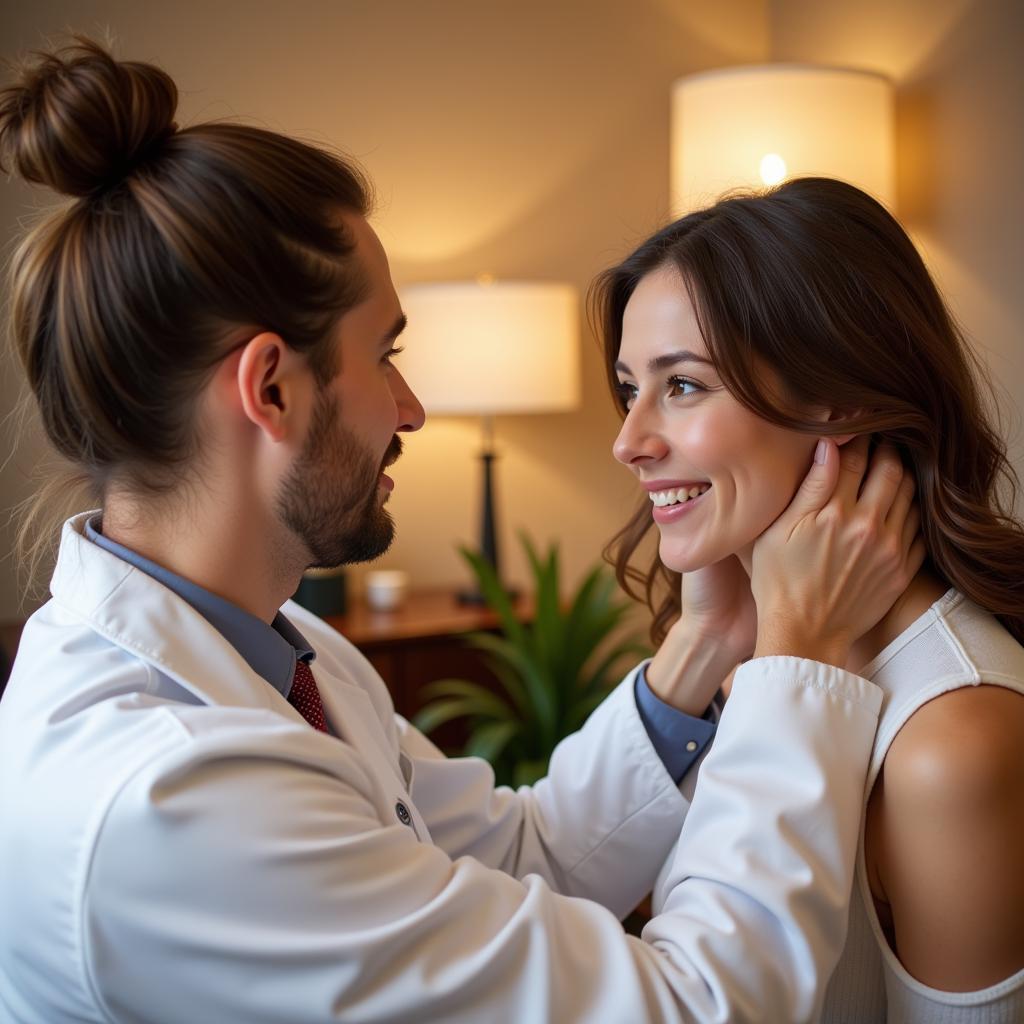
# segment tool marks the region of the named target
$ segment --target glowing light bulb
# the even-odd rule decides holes
[[[771,186],[777,184],[785,179],[787,172],[786,164],[782,157],[775,153],[768,153],[761,159],[759,167],[760,176],[765,185]]]

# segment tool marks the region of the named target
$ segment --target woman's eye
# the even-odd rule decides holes
[[[392,358],[400,354],[404,349],[400,346],[396,346],[389,349],[382,358],[383,363],[390,365]]]
[[[703,386],[696,382],[688,378],[677,376],[673,376],[668,379],[667,386],[671,397],[676,397],[683,396],[705,390]]]
[[[635,385],[623,382],[619,382],[615,387],[615,393],[622,407],[629,410],[636,396],[637,390]]]

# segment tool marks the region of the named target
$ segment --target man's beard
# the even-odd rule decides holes
[[[307,438],[300,454],[282,482],[277,499],[278,514],[291,531],[304,542],[312,557],[311,568],[328,568],[376,559],[390,547],[395,531],[393,519],[384,508],[378,492],[379,476],[383,468],[399,457],[402,447],[401,439],[395,435],[382,460],[376,460],[353,432],[341,425],[336,404],[321,391],[317,396]]]

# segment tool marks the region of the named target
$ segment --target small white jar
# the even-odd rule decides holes
[[[404,600],[408,587],[408,573],[402,570],[372,570],[366,574],[364,581],[366,600],[369,607],[378,611],[389,611],[398,608]]]

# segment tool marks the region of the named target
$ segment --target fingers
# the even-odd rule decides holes
[[[924,563],[927,553],[926,545],[922,537],[919,535],[912,545],[908,554],[906,566],[906,577],[908,582],[913,579]]]
[[[886,518],[887,525],[891,525],[895,528],[905,521],[914,502],[916,490],[916,482],[913,473],[904,469],[903,478],[898,489],[894,500]]]
[[[795,523],[804,516],[815,512],[823,508],[833,494],[840,471],[839,465],[840,461],[838,448],[830,438],[822,438],[819,442],[812,465],[789,505],[779,518]]]
[[[843,446],[841,453],[838,480],[832,499],[848,508],[856,504],[862,481],[868,466],[868,458],[870,435],[864,434],[856,437]]]
[[[918,506],[915,502],[909,511],[901,529],[901,538],[902,550],[906,552],[911,548],[915,539],[919,533],[921,521],[920,511]]]
[[[882,521],[888,520],[907,477],[898,452],[892,444],[883,443],[878,446],[871,457],[870,466],[858,500],[865,509],[874,513]],[[913,479],[911,475],[910,480],[910,499],[913,495]],[[893,525],[898,527],[899,519],[893,519]],[[909,507],[909,499],[904,507]]]

